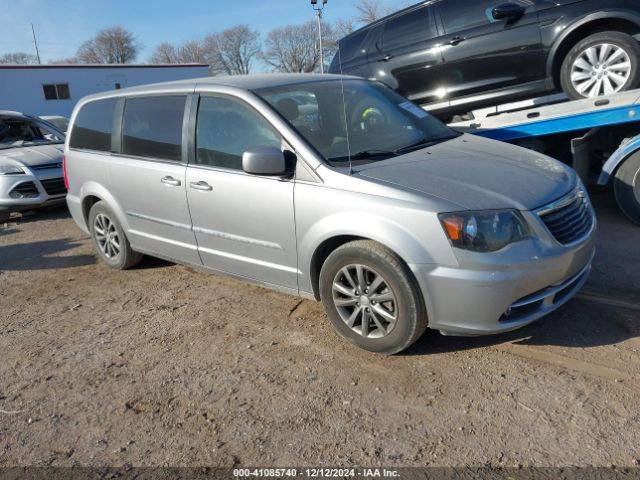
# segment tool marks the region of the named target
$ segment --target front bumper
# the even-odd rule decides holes
[[[587,238],[577,245],[568,247],[532,240],[514,244],[503,251],[492,254],[475,254],[468,252],[458,252],[460,266],[414,265],[413,269],[424,293],[429,315],[429,327],[448,335],[474,336],[507,332],[527,325],[550,313],[567,302],[577,293],[587,280],[595,253],[595,226]]]
[[[64,183],[62,169],[58,168],[53,168],[36,172],[28,170],[25,174],[17,175],[0,175],[0,211],[14,212],[64,203],[66,194],[63,187]]]

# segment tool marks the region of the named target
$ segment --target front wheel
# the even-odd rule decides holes
[[[114,213],[104,202],[97,202],[92,207],[89,214],[89,226],[91,235],[95,246],[102,260],[112,268],[120,270],[128,269],[139,263],[143,255],[132,250],[128,240]]]
[[[409,347],[423,334],[428,324],[426,311],[420,291],[411,272],[401,259],[393,252],[375,242],[363,240],[351,242],[340,247],[330,254],[323,265],[320,275],[320,295],[328,316],[339,334],[351,342],[366,350],[384,354],[395,354]]]
[[[593,98],[631,90],[640,86],[640,45],[632,36],[620,32],[610,31],[594,34],[584,39],[574,46],[563,61],[560,74],[561,85],[563,90],[569,98],[575,99]]]
[[[625,160],[618,170],[615,177],[614,184],[614,189],[617,202],[624,214],[633,222],[640,225],[640,152],[637,152]]]

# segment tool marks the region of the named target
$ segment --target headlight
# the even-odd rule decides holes
[[[440,214],[439,217],[445,231],[453,246],[459,248],[479,252],[492,252],[500,250],[510,244],[526,238],[530,236],[530,232],[526,222],[519,212],[513,210],[499,211],[462,212]]]
[[[0,175],[14,175],[25,174],[25,171],[21,168],[17,166],[9,165],[0,165]]]

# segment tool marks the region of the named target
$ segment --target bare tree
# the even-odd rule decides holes
[[[333,28],[336,39],[339,40],[351,33],[356,29],[354,24],[354,20],[348,19],[350,20],[344,20],[340,19],[335,23]]]
[[[368,24],[377,20],[391,13],[391,11],[389,7],[382,4],[380,0],[357,0],[354,5],[357,12],[356,20],[361,23]]]
[[[180,63],[199,63],[203,64],[207,63],[207,51],[203,42],[198,40],[194,40],[186,43],[179,49],[179,55]]]
[[[14,53],[10,53],[0,56],[0,64],[38,64],[38,58],[34,55],[28,53],[22,52],[16,52]]]
[[[140,47],[135,36],[131,32],[120,27],[112,27],[99,31],[96,37],[85,42],[81,45],[77,53],[78,60],[82,63],[115,64],[120,64],[131,63],[135,61]]]
[[[175,46],[174,46],[168,42],[163,42],[156,48],[152,54],[149,59],[150,63],[159,64],[173,64],[180,63],[179,54]]]
[[[260,41],[260,36],[258,32],[250,29],[249,25],[239,25],[217,33],[208,35],[205,39],[204,44],[207,59],[210,66],[210,70],[213,75],[226,75],[249,74],[251,70],[254,58],[261,52]]]
[[[262,59],[277,72],[302,73],[316,72],[320,65],[319,45],[316,21],[311,21],[300,25],[291,25],[274,29],[268,34],[265,44]],[[325,37],[324,48],[325,58],[329,59],[335,50],[335,35],[332,26],[328,24],[323,24],[323,33]]]
[[[51,60],[49,60],[48,64],[76,64],[80,63],[77,57],[68,57],[64,58],[59,58]]]

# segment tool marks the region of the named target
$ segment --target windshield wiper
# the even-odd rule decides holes
[[[398,149],[393,152],[396,154],[402,154],[410,152],[421,148],[425,148],[457,137],[459,135],[448,135],[446,136],[438,137],[427,139],[429,138],[424,138],[414,143],[404,147]]]
[[[350,159],[353,161],[370,159],[382,156],[388,157],[397,155],[395,151],[379,150],[372,149],[368,150],[364,150],[349,156],[331,158],[328,160],[335,162],[340,162],[347,161]]]

